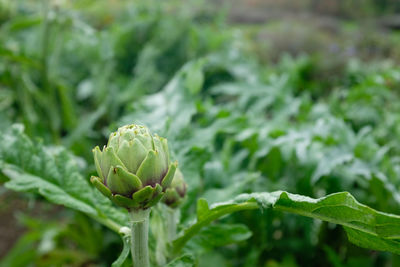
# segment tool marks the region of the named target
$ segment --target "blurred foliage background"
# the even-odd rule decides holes
[[[167,138],[189,185],[189,196],[182,209],[182,226],[194,219],[196,198],[204,196],[211,204],[245,192],[284,190],[316,198],[338,191],[349,191],[361,202],[383,211],[399,214],[400,137],[400,3],[395,0],[362,0],[294,1],[250,0],[156,1],[92,0],[70,1],[0,0],[0,131],[6,131],[14,123],[23,124],[26,134],[35,142],[42,142],[52,150],[62,146],[73,153],[83,175],[88,178],[94,171],[91,149],[106,142],[108,134],[119,126],[128,123],[146,124],[154,131]],[[187,251],[199,255],[198,266],[399,266],[400,258],[395,255],[361,249],[349,243],[342,229],[334,225],[273,211],[261,213],[244,212],[222,219],[220,227],[212,225],[186,247]],[[0,187],[0,266],[109,266],[118,255],[122,246],[118,237],[82,214],[51,205],[35,194],[19,194]],[[2,184],[8,179],[1,175]]]

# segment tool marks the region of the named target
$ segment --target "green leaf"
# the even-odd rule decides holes
[[[37,249],[37,244],[40,240],[42,236],[42,232],[36,231],[29,231],[21,236],[10,249],[7,253],[0,261],[0,267],[17,266],[15,267],[29,266],[36,258],[38,253]]]
[[[321,161],[319,161],[318,165],[315,171],[312,176],[311,180],[313,184],[319,181],[321,177],[330,173],[338,166],[339,166],[354,159],[353,155],[345,151],[338,150],[334,150],[329,154],[324,157],[323,157]]]
[[[169,138],[182,133],[182,129],[189,124],[193,115],[197,112],[196,107],[196,100],[199,100],[199,94],[204,82],[204,74],[201,73],[207,60],[203,58],[187,62],[174,76],[165,86],[160,92],[148,96],[143,104],[143,108],[139,111],[124,119],[137,122],[145,121],[150,128],[158,131],[167,129]]]
[[[228,214],[238,211],[242,210],[257,209],[259,205],[253,201],[252,202],[236,203],[227,203],[218,205],[208,210],[202,209],[200,220],[197,220],[197,222],[188,228],[184,230],[183,235],[173,241],[173,253],[177,254],[190,239],[195,235],[204,227],[208,225],[213,221]],[[202,206],[205,206],[205,203],[203,203]]]
[[[209,207],[207,201],[205,199],[201,198],[202,199],[198,199],[197,204],[197,220],[199,221],[203,219],[209,211]]]
[[[51,148],[43,146],[40,142],[33,143],[23,132],[23,128],[19,126],[15,125],[7,131],[0,134],[0,171],[11,180],[5,183],[6,188],[21,192],[33,192],[41,195],[51,202],[73,209],[83,212],[118,233],[120,227],[124,225],[128,222],[128,216],[127,212],[121,209],[116,209],[109,200],[99,192],[81,175],[75,158],[63,148]]]
[[[379,250],[387,251],[400,254],[400,216],[380,212],[366,206],[357,202],[351,194],[347,192],[336,193],[317,199],[295,194],[288,193],[283,191],[246,194],[240,195],[230,202],[220,203],[214,204],[208,212],[204,212],[195,224],[184,230],[183,234],[173,242],[173,248],[175,253],[179,251],[189,239],[199,232],[201,228],[207,225],[212,221],[225,215],[239,210],[254,209],[258,206],[262,208],[271,208],[321,220],[345,226],[346,231],[349,235],[349,240],[359,246]]]
[[[166,265],[165,267],[191,267],[195,266],[195,260],[193,256],[188,254],[186,254],[174,260]]]
[[[62,188],[56,185],[37,176],[31,175],[22,171],[15,166],[11,165],[4,165],[2,170],[5,175],[10,178],[10,181],[5,184],[6,188],[22,192],[36,192],[46,197],[49,201],[57,204],[66,206],[66,207],[81,211],[89,215],[96,216],[97,212],[95,208],[85,201],[74,196],[70,195]]]
[[[381,238],[368,233],[363,232],[349,227],[344,227],[348,237],[349,241],[363,248],[374,250],[378,250],[389,251],[400,255],[400,244],[399,240],[393,240]]]
[[[204,83],[204,79],[203,66],[204,62],[202,61],[198,61],[193,64],[189,65],[186,73],[185,80],[185,85],[189,90],[192,94],[194,94],[199,93]]]
[[[216,225],[211,225],[202,230],[199,234],[194,237],[190,242],[201,247],[207,247],[209,248],[223,246],[240,242],[245,240],[251,237],[252,233],[248,228],[248,227],[242,224],[214,224]],[[195,250],[198,251],[198,249]]]
[[[128,236],[124,237],[123,238],[123,249],[120,255],[117,259],[117,260],[112,263],[112,267],[120,267],[124,263],[126,259],[129,255],[130,251],[130,237]]]
[[[69,132],[68,136],[66,136],[63,140],[63,144],[67,147],[69,147],[75,143],[75,142],[79,142],[80,140],[83,136],[87,136],[92,130],[95,124],[99,119],[106,111],[106,106],[102,105],[101,106],[96,109],[98,110],[96,110],[84,115],[80,114],[79,118],[79,122],[77,126]]]

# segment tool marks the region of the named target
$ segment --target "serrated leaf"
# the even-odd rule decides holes
[[[230,202],[221,203],[217,203],[195,223],[184,231],[182,235],[173,242],[175,253],[179,251],[189,239],[199,232],[201,228],[207,225],[212,221],[225,215],[239,210],[254,209],[258,206],[262,208],[272,208],[277,210],[289,212],[345,226],[348,233],[350,233],[349,240],[360,246],[380,250],[396,253],[400,253],[400,216],[377,211],[356,201],[350,193],[346,192],[335,193],[322,198],[316,199],[305,196],[289,193],[282,191],[246,194],[240,195]]]
[[[22,128],[17,126],[13,126],[7,131],[0,134],[0,158],[1,172],[10,179],[5,185],[9,189],[22,192],[33,192],[41,195],[51,202],[73,209],[83,212],[102,223],[114,231],[118,232],[119,228],[128,222],[128,215],[126,211],[113,207],[110,201],[90,185],[88,181],[81,176],[77,163],[72,155],[62,148],[49,148],[44,146],[39,142],[34,143],[24,134]]]
[[[69,208],[81,211],[90,215],[95,216],[98,214],[94,207],[82,200],[77,198],[70,195],[61,188],[45,180],[40,177],[28,174],[20,170],[15,166],[9,165],[5,165],[2,170],[5,175],[10,178],[10,181],[5,184],[6,188],[21,192],[36,192],[46,197],[50,201],[56,204],[63,205]]]
[[[342,151],[338,149],[339,150],[334,150],[328,155],[327,155],[319,162],[317,167],[315,171],[312,176],[311,180],[313,184],[317,183],[321,177],[328,174],[332,172],[336,167],[346,163],[354,159],[354,155],[344,151]]]

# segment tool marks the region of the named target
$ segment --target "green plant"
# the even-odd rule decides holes
[[[186,256],[181,254],[187,243],[213,221],[226,215],[236,212],[246,210],[271,209],[284,211],[343,225],[347,233],[349,240],[362,247],[399,253],[399,236],[400,216],[379,212],[359,203],[347,192],[337,193],[318,199],[278,191],[271,193],[263,193],[243,194],[225,202],[209,205],[205,199],[199,199],[197,205],[197,217],[196,221],[177,235],[169,245],[163,257],[172,261],[169,266],[188,260]],[[1,165],[2,173],[11,179],[5,184],[7,188],[19,191],[34,191],[42,195],[51,201],[81,211],[113,230],[121,234],[123,239],[130,233],[123,229],[129,225],[129,218],[127,212],[113,208],[106,197],[95,193],[75,168],[73,160],[66,151],[51,156],[42,145],[32,143],[23,133],[21,128],[14,127],[2,136],[1,154],[2,158]],[[133,227],[134,244],[142,240],[140,236],[144,227],[140,222],[137,228]],[[142,214],[147,218],[149,210],[132,213],[134,222]],[[128,255],[124,251],[113,266],[119,266]],[[45,163],[47,167],[44,169],[36,167]],[[146,260],[139,260],[142,266],[146,266]],[[157,235],[163,236],[162,232],[152,234]],[[129,247],[129,240],[123,243]],[[140,230],[139,239],[137,234],[136,230]],[[34,159],[34,165],[20,163],[32,163]],[[138,255],[133,251],[134,256]],[[133,262],[137,261],[134,257]]]
[[[0,262],[1,266],[24,267],[30,263],[38,266],[61,265],[131,266],[131,245],[147,248],[150,266],[245,266],[398,266],[398,211],[400,206],[399,111],[399,68],[392,62],[380,59],[384,55],[389,58],[399,37],[394,33],[376,33],[385,37],[371,51],[357,22],[335,23],[335,31],[328,33],[336,43],[344,36],[351,36],[337,46],[323,39],[323,53],[306,49],[279,33],[267,35],[291,47],[301,50],[298,57],[272,53],[278,63],[260,60],[262,51],[251,51],[255,40],[248,40],[248,26],[230,24],[224,13],[193,1],[150,1],[133,3],[128,1],[2,1],[8,4],[0,19],[0,184],[0,214],[4,219],[0,225],[7,228],[18,241]],[[142,174],[121,160],[126,153],[118,153],[119,144],[108,142],[109,134],[120,126],[133,123],[144,124],[167,139],[170,156],[180,164],[168,189],[158,182],[145,189]],[[375,63],[359,59],[353,49],[365,44],[366,54],[381,55]],[[148,241],[142,231],[131,231],[132,215],[144,229],[150,204]],[[28,208],[33,219],[19,220],[26,232],[15,226],[13,213],[25,213]],[[321,37],[303,29],[306,24],[298,23],[294,34],[307,32],[307,38]],[[107,152],[95,149],[95,161],[90,150],[97,144],[107,144]],[[104,162],[111,157],[116,172],[109,175],[110,165]],[[274,40],[255,37],[268,47]],[[141,203],[131,193],[140,193],[146,199]],[[18,206],[8,198],[8,193],[18,198]],[[268,31],[282,30],[269,23]],[[262,35],[263,24],[253,28]],[[137,150],[128,145],[129,155]],[[179,182],[181,173],[185,178],[185,183]],[[135,262],[143,253],[133,257]]]
[[[131,237],[132,254],[134,266],[141,266],[145,267],[149,266],[148,243],[148,223],[150,210],[152,206],[156,205],[163,196],[173,179],[178,180],[182,184],[182,175],[174,177],[177,165],[177,162],[171,163],[168,149],[167,140],[156,135],[153,136],[146,127],[135,125],[128,125],[119,128],[117,132],[111,133],[107,146],[105,146],[101,152],[98,146],[93,150],[96,168],[100,178],[92,176],[91,181],[102,194],[110,199],[116,204],[125,208],[130,212],[131,224]]]

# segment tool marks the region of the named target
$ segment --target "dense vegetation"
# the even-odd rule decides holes
[[[178,160],[188,186],[188,195],[181,208],[180,233],[174,243],[174,255],[181,257],[169,266],[375,266],[394,266],[400,262],[399,217],[385,213],[399,214],[400,198],[400,69],[394,62],[380,58],[371,62],[349,55],[327,55],[322,52],[293,56],[283,53],[266,58],[259,51],[263,47],[252,38],[255,28],[240,30],[226,22],[224,14],[195,4],[181,5],[175,2],[134,4],[116,1],[79,1],[68,3],[0,0],[0,165],[2,184],[1,198],[6,210],[9,190],[20,191],[16,197],[30,203],[24,213],[16,213],[24,229],[18,240],[0,262],[0,266],[109,266],[120,255],[123,245],[118,233],[119,226],[126,225],[126,212],[113,206],[88,184],[89,176],[95,173],[91,149],[96,145],[105,144],[109,133],[119,126],[132,123],[144,124],[168,140],[173,157]],[[152,212],[150,244],[153,262],[158,262],[165,237],[158,233],[163,226],[162,206]],[[196,221],[204,227],[197,230],[189,227]],[[50,202],[68,207],[54,209]],[[186,240],[194,231],[198,235]],[[394,33],[391,40],[395,42],[397,37]],[[123,264],[129,266],[129,257]]]

